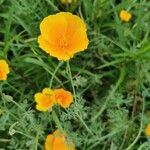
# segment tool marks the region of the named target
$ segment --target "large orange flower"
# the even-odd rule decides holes
[[[55,103],[55,98],[53,92],[54,91],[48,88],[44,88],[42,92],[43,93],[36,93],[34,97],[37,104],[36,107],[37,110],[42,111],[46,111],[50,110]]]
[[[40,25],[40,28],[41,34],[38,38],[39,47],[52,56],[56,57],[60,60],[67,60],[71,58],[76,53],[85,50],[87,47],[89,42],[87,37],[86,30],[87,30],[85,24],[82,19],[77,16],[72,14],[68,12],[61,12],[54,15],[50,15],[44,18]]]
[[[55,93],[55,97],[57,104],[58,104],[62,107],[64,108],[68,108],[73,101],[73,97],[72,93],[63,89],[57,89],[53,92]]]
[[[46,139],[45,144],[45,149],[48,150],[75,150],[75,147],[73,143],[68,143],[67,139],[66,141],[66,136],[58,131],[57,129],[53,134],[49,134]]]
[[[5,60],[1,59],[0,60],[0,80],[6,80],[7,78],[7,74],[10,72],[8,64]]]

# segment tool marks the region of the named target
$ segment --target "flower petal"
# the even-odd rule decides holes
[[[68,12],[61,12],[54,15],[51,15],[47,17],[44,19],[43,20],[40,25],[41,34],[38,38],[39,47],[52,56],[56,57],[60,60],[67,60],[71,58],[74,54],[87,48],[89,42],[87,37],[86,30],[86,26],[83,20],[77,16],[72,14]]]
[[[49,134],[46,139],[45,144],[45,146],[46,150],[53,150],[52,145],[53,145],[54,137],[52,134]]]
[[[43,99],[43,94],[41,93],[36,93],[34,96],[35,100],[37,103]]]
[[[52,95],[53,94],[53,90],[49,88],[44,88],[42,91],[43,94],[47,94]]]
[[[58,104],[64,108],[68,108],[73,101],[73,98],[72,93],[63,89],[56,89],[55,92],[55,98]]]
[[[40,30],[43,37],[45,37],[46,40],[50,43],[55,44],[53,45],[57,44],[58,41],[61,36],[66,32],[67,24],[67,23],[63,15],[61,15],[58,13],[59,14],[51,15],[50,15],[44,18],[40,25]]]
[[[0,59],[0,80],[6,80],[7,78],[7,74],[10,72],[9,67],[6,61],[2,59]]]
[[[67,147],[65,143],[65,138],[63,136],[59,136],[55,138],[53,145],[53,150],[59,150],[61,146],[61,150],[67,150]]]

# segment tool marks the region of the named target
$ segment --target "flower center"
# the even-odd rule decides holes
[[[65,49],[68,45],[67,38],[63,36],[63,37],[60,38],[59,44],[62,49]]]

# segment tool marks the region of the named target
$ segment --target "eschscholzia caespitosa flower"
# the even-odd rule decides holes
[[[54,93],[57,104],[64,108],[68,108],[73,101],[73,97],[72,93],[63,89],[58,89],[54,90]]]
[[[74,145],[72,142],[68,142],[66,138],[66,135],[63,134],[58,131],[60,130],[56,130],[53,134],[49,134],[46,139],[45,144],[45,149],[48,150],[75,150],[75,146]]]
[[[150,122],[145,129],[145,135],[150,136]]]
[[[10,72],[8,63],[3,59],[0,59],[0,80],[6,80],[7,78],[8,73]]]
[[[46,111],[51,110],[53,106],[57,104],[58,105],[59,105],[64,108],[68,108],[71,104],[73,101],[73,97],[72,93],[66,90],[62,89],[55,89],[53,90],[49,88],[44,88],[43,91],[35,94],[34,97],[37,104],[36,105],[36,109],[40,111]]]
[[[55,98],[53,90],[49,88],[44,88],[42,92],[40,94],[40,92],[35,94],[34,97],[37,104],[36,105],[36,109],[40,111],[46,111],[51,110],[53,106],[55,103]]]
[[[39,47],[52,56],[57,58],[59,60],[68,60],[76,53],[85,50],[87,47],[89,42],[87,36],[86,29],[87,31],[86,26],[83,20],[79,17],[68,12],[60,12],[54,15],[50,15],[44,18],[40,25],[40,28],[41,34],[38,38]]]
[[[121,20],[127,22],[129,22],[132,17],[132,14],[129,12],[125,10],[121,10],[120,15]]]

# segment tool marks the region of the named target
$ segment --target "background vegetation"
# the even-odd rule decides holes
[[[35,110],[34,94],[44,88],[49,86],[54,73],[57,67],[60,67],[53,79],[53,88],[58,88],[63,87],[72,92],[72,87],[70,83],[69,70],[66,62],[60,62],[56,59],[51,57],[46,54],[38,47],[37,40],[39,33],[39,25],[42,19],[46,16],[61,11],[70,11],[84,19],[87,24],[90,43],[87,51],[77,54],[74,58],[70,60],[70,65],[73,78],[73,85],[75,88],[77,100],[75,104],[66,111],[57,107],[54,108],[63,127],[72,141],[75,143],[77,150],[150,150],[150,139],[144,135],[144,130],[146,126],[150,121],[150,27],[150,0],[80,0],[77,4],[63,5],[58,0],[0,0],[0,57],[8,60],[11,70],[7,81],[0,83],[0,150],[42,150],[46,136],[55,130],[56,126],[51,113],[42,113]],[[133,16],[130,22],[126,23],[121,21],[119,17],[119,12],[123,9],[129,10]]]

